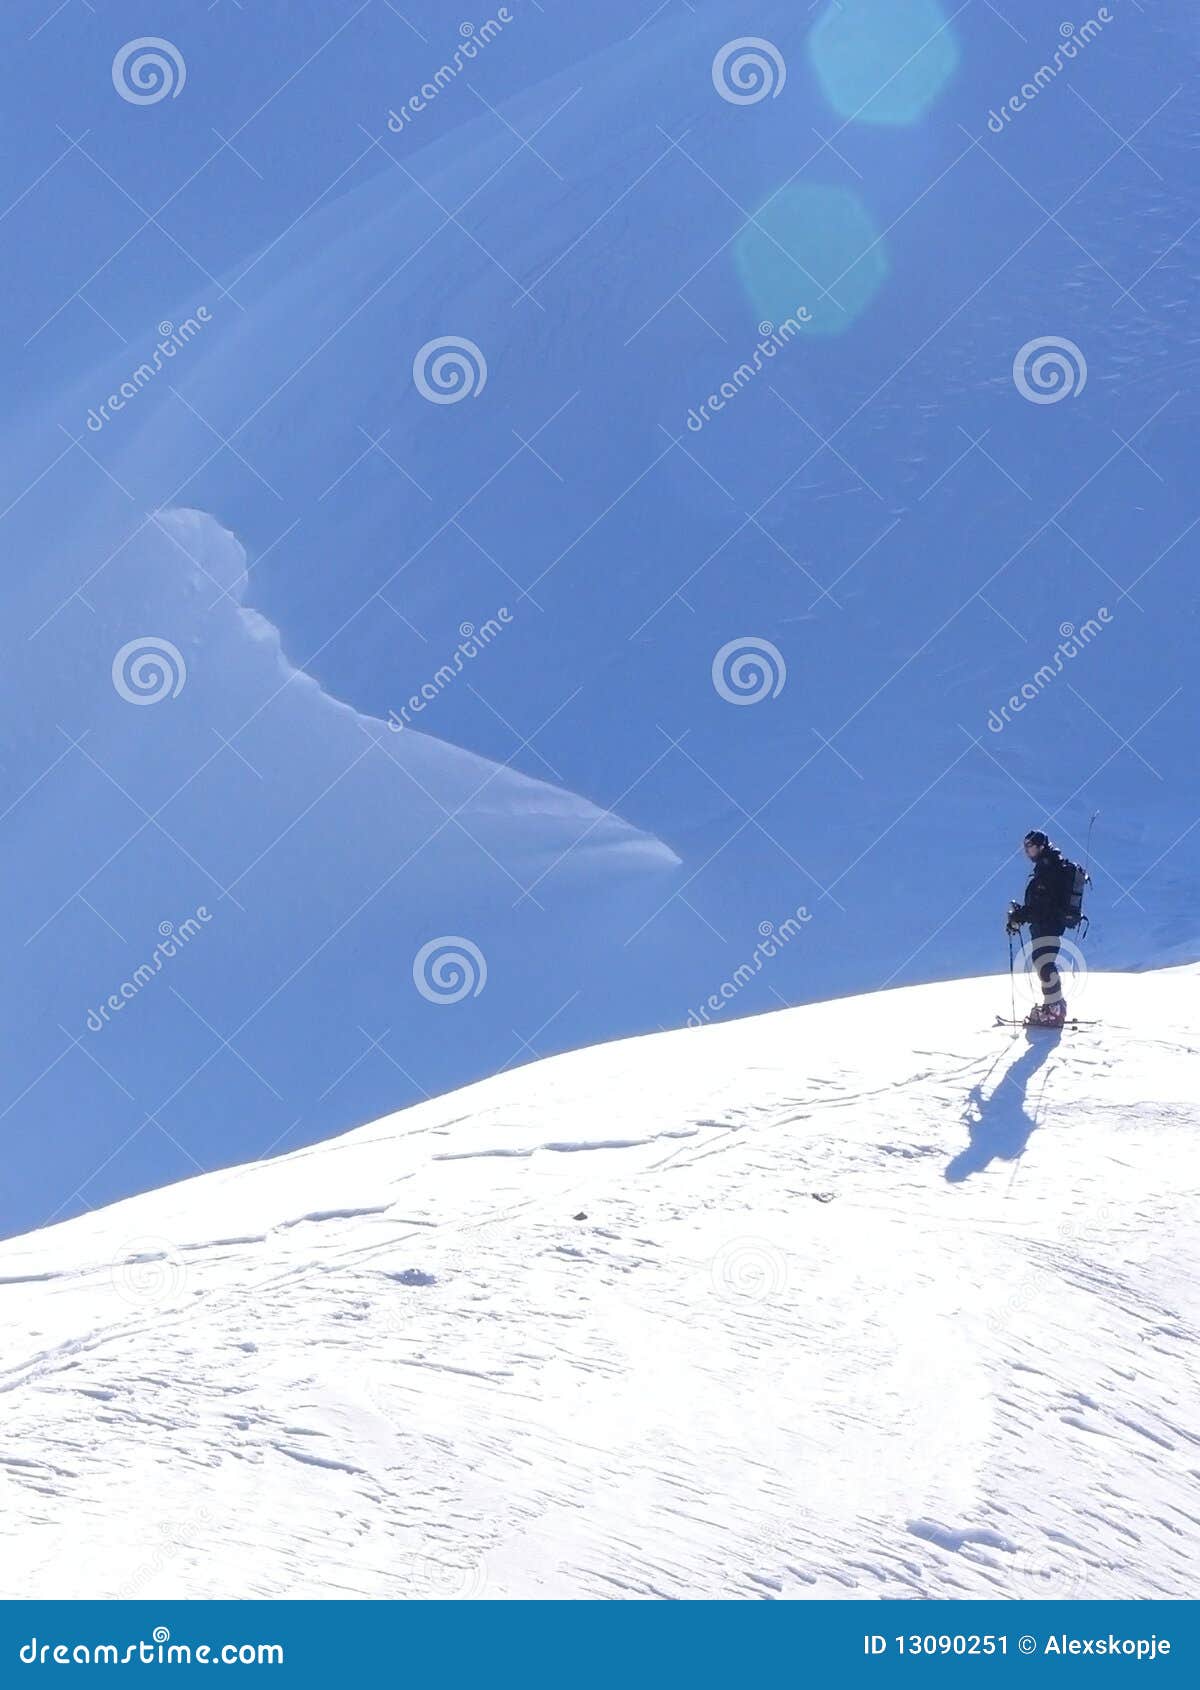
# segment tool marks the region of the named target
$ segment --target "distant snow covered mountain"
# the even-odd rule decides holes
[[[0,1583],[6,1596],[131,1597],[1181,1597],[1192,1594],[1200,1535],[1196,1056],[1200,969],[1090,977],[1074,1006],[1100,1024],[1028,1041],[991,1025],[1008,980],[986,978],[913,988],[587,1049],[506,1074],[285,1158],[196,1179],[0,1246]]]
[[[196,11],[174,31],[190,72],[177,97],[135,106],[113,86],[113,23],[89,13],[13,32],[25,69],[3,207],[12,267],[0,357],[23,400],[0,450],[0,713],[2,1234],[13,1234],[170,1181],[303,1145],[540,1054],[681,1024],[735,975],[734,1015],[1004,966],[1001,912],[1025,879],[1019,838],[1043,824],[1079,857],[1095,810],[1090,956],[1102,968],[1151,968],[1200,956],[1195,758],[1195,355],[1197,32],[1193,0],[1105,7],[1111,21],[1048,19],[1043,0],[951,5],[948,0],[607,0],[603,8],[528,4],[455,70],[464,35],[435,0],[339,9],[271,3]],[[420,959],[439,946],[473,968],[459,1002],[422,990]],[[764,934],[803,923],[768,969],[743,971]],[[388,117],[447,62],[437,96],[397,130]],[[436,347],[457,343],[461,402],[437,386]],[[989,120],[1035,77],[1039,91],[996,130]]]

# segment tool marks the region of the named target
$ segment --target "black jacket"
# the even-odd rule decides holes
[[[1054,846],[1046,846],[1037,860],[1024,894],[1024,901],[1014,913],[1014,920],[1039,927],[1063,929],[1074,884],[1074,867]]]

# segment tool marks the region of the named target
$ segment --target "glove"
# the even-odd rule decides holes
[[[1026,918],[1026,914],[1022,906],[1014,902],[1009,907],[1007,914],[1005,928],[1006,934],[1015,935]]]

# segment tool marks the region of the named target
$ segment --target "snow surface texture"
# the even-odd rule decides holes
[[[506,1074],[282,1159],[197,1179],[1,1246],[0,1582],[4,1594],[85,1597],[1151,1597],[1190,1593],[1200,1532],[1196,1040],[1200,969],[1092,978],[1075,1006],[1103,1026],[1029,1038],[990,1026],[1006,983],[992,978],[917,988],[592,1048]]]
[[[176,7],[127,27],[169,31],[189,67],[178,97],[132,106],[113,87],[114,10],[10,0],[12,82],[0,168],[9,285],[0,352],[14,394],[0,450],[0,771],[1,1233],[12,1234],[195,1173],[297,1148],[534,1055],[676,1025],[803,903],[813,923],[740,989],[733,1014],[1002,968],[1001,912],[1026,879],[1019,839],[1044,824],[1080,857],[1094,809],[1091,957],[1106,970],[1160,967],[1200,957],[1200,831],[1195,794],[1198,407],[1193,299],[1200,262],[1196,0],[1121,3],[1085,46],[1045,0],[607,0],[601,5],[512,2],[513,21],[400,133],[387,120],[492,9],[450,14],[443,0]],[[430,939],[463,935],[487,958],[488,987],[449,1010],[419,993],[411,965]],[[187,668],[180,691],[142,709],[114,690],[113,657],[134,640],[170,641]],[[431,404],[413,376],[423,346],[449,335],[479,346],[488,380],[459,404]],[[756,104],[731,103],[713,83],[714,58],[745,37],[774,45],[787,77]],[[1013,375],[1022,347],[1057,336],[1085,360],[1059,403],[1031,403]],[[201,904],[212,922],[98,1033],[87,1020]],[[95,411],[203,307],[210,319],[117,413]],[[766,694],[734,703],[720,654],[766,642]],[[988,120],[1062,48],[1062,71],[997,133]],[[750,376],[764,329],[803,305],[815,319]],[[480,629],[507,607],[512,621],[445,686],[466,624]],[[1110,620],[1056,670],[1058,647],[1105,608]],[[426,687],[429,707],[402,733],[381,725]],[[698,409],[729,383],[733,397],[699,426]]]

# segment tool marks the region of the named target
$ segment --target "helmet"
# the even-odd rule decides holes
[[[1025,846],[1035,845],[1041,847],[1046,847],[1049,843],[1049,839],[1045,832],[1038,830],[1031,830],[1026,834],[1023,842]]]

